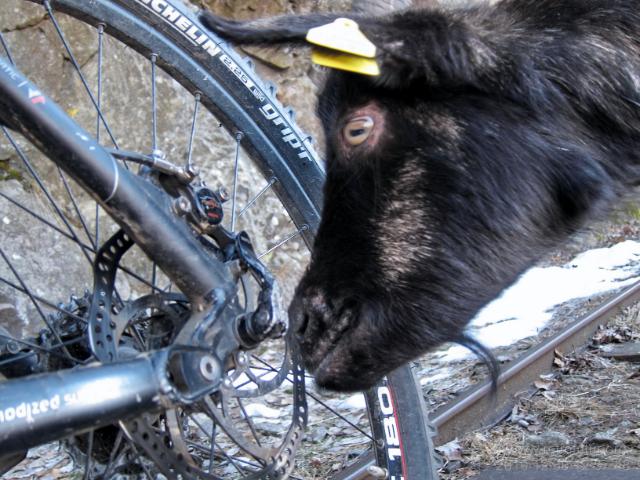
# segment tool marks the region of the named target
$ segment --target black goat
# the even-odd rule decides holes
[[[315,371],[318,385],[342,391],[369,388],[384,374],[445,341],[470,342],[462,333],[469,320],[546,251],[607,207],[622,192],[640,181],[640,0],[504,0],[498,3],[451,9],[433,8],[402,12],[380,18],[354,17],[364,34],[377,45],[381,76],[371,77],[332,71],[320,96],[318,111],[326,131],[327,175],[323,216],[309,267],[289,311],[302,345],[307,367]],[[307,30],[346,15],[311,14],[237,23],[204,14],[205,23],[221,35],[239,43],[303,43]]]

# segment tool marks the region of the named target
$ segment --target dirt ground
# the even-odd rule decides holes
[[[442,480],[462,480],[472,478],[484,469],[544,468],[555,469],[569,468],[588,469],[640,469],[640,363],[611,360],[602,354],[612,344],[636,344],[640,352],[640,303],[626,309],[608,325],[598,331],[587,348],[580,352],[558,352],[553,371],[541,377],[530,392],[523,392],[509,417],[492,429],[472,432],[439,448],[444,464],[441,470]],[[595,224],[541,262],[548,265],[561,264],[586,249],[610,246],[627,239],[640,240],[640,214],[637,194],[619,206],[609,219]],[[476,362],[464,362],[453,367],[451,374],[437,382],[424,382],[426,401],[434,408],[459,395],[464,388],[484,378],[484,368]],[[543,338],[548,337],[590,311],[612,294],[567,303],[560,308],[548,328],[537,338],[526,339],[508,348],[499,349],[496,353],[501,360],[510,360]],[[428,362],[422,364],[423,372],[434,372]]]
[[[583,468],[640,469],[640,363],[611,360],[601,354],[611,344],[637,342],[640,352],[640,303],[628,308],[606,327],[598,331],[589,347],[581,353],[567,352],[556,356],[556,368],[549,374],[541,376],[535,385],[536,391],[523,393],[508,419],[490,430],[471,433],[441,448],[446,462],[442,469],[442,478],[446,480],[461,480],[471,478],[485,468]]]

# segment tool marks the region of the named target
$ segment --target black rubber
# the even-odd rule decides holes
[[[275,88],[265,84],[257,78],[250,61],[241,58],[221,39],[215,38],[221,52],[214,56],[207,54],[200,46],[190,42],[184,35],[146,7],[141,0],[50,0],[54,10],[63,12],[95,26],[103,23],[107,34],[117,38],[143,55],[158,54],[157,64],[192,93],[200,93],[203,105],[216,115],[230,132],[243,131],[242,145],[268,179],[273,176],[279,179],[274,187],[280,199],[298,227],[307,226],[303,234],[307,245],[311,245],[320,220],[324,171],[308,139],[295,124],[293,112],[281,105],[275,98]],[[421,390],[414,377],[411,367],[407,365],[392,373],[381,385],[367,393],[379,466],[386,468],[393,466],[388,461],[390,449],[394,448],[385,434],[385,418],[389,418],[387,405],[382,408],[379,402],[381,388],[387,388],[393,400],[393,413],[402,446],[401,471],[394,477],[415,480],[437,480],[432,444],[433,430],[429,425]],[[194,13],[176,0],[165,0],[203,30]],[[39,0],[24,0],[42,4]]]

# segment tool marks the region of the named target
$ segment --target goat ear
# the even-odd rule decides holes
[[[254,44],[273,45],[291,43],[305,45],[307,32],[312,28],[332,22],[342,15],[335,14],[288,15],[243,22],[227,20],[206,11],[200,15],[200,19],[204,25],[220,36],[237,44]]]
[[[379,85],[396,88],[405,86],[413,82],[425,72],[417,55],[415,42],[422,38],[407,38],[407,32],[390,19],[370,17],[355,14],[335,13],[331,14],[319,13],[300,15],[288,15],[242,22],[227,20],[206,11],[200,14],[201,22],[208,28],[223,38],[238,44],[252,45],[253,44],[268,45],[289,44],[308,45],[306,38],[310,29],[331,23],[337,19],[347,17],[356,21],[364,35],[378,47],[376,58],[382,73],[373,80]],[[414,31],[413,37],[417,37]]]

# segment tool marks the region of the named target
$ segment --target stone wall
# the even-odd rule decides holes
[[[11,137],[21,148],[19,154],[4,134],[0,133],[0,192],[19,202],[54,225],[55,230],[5,199],[0,199],[0,245],[33,293],[55,302],[67,301],[71,294],[80,295],[93,287],[88,255],[67,238],[68,230],[55,211],[57,207],[69,216],[80,240],[86,245],[90,243],[66,189],[65,180],[51,163],[42,158],[36,149],[16,135]],[[20,0],[2,0],[0,8],[0,29],[19,68],[56,101],[89,132],[96,133],[96,112],[43,7]],[[121,148],[143,152],[151,151],[150,61],[110,39],[104,43],[103,109],[113,135]],[[314,115],[318,70],[310,63],[308,49],[271,49],[247,48],[245,54],[253,56],[259,74],[279,86],[279,101],[296,109],[298,122],[310,133],[319,137],[319,127]],[[194,100],[175,82],[159,71],[157,79],[157,101],[158,105],[157,144],[176,164],[185,160]],[[218,125],[217,120],[201,112],[193,156],[204,169],[209,186],[221,184],[229,188],[235,150],[234,138]],[[348,9],[350,1],[308,0],[194,0],[193,8],[208,8],[221,15],[239,19],[322,10]],[[253,232],[257,251],[265,251],[294,228],[274,195],[266,196],[241,219],[239,227]],[[98,38],[96,30],[58,13],[57,18],[89,85],[94,92],[97,84]],[[15,333],[33,333],[43,326],[39,314],[28,296],[0,282],[0,325],[4,323]],[[264,259],[280,278],[286,303],[307,260],[306,249],[300,240],[293,240],[282,249]],[[244,206],[266,182],[241,153],[238,205]],[[92,234],[94,229],[95,204],[73,184],[71,190]],[[21,158],[22,153],[37,170],[50,194],[59,199],[56,207],[49,203]],[[123,298],[142,293],[145,286],[125,275],[117,285]],[[152,269],[140,255],[128,255],[128,264],[149,279]],[[101,212],[99,221],[101,241],[113,233],[117,227]],[[0,259],[0,277],[20,284],[5,263]],[[103,145],[112,145],[107,132],[103,126],[99,132]]]

